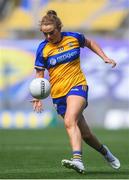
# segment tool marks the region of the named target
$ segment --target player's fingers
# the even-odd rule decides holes
[[[115,61],[110,59],[111,60],[106,60],[105,63],[112,64],[112,68],[114,68],[116,66],[116,62]]]
[[[32,100],[33,106],[33,110],[36,111],[37,107],[37,102]]]
[[[33,107],[33,111],[36,111],[36,104],[34,102]]]
[[[36,108],[36,112],[39,113],[41,113],[43,111],[42,104],[37,104]]]
[[[39,113],[42,113],[43,109],[41,107],[39,110]]]
[[[38,109],[38,113],[42,113],[43,109],[39,108]]]
[[[39,113],[39,109],[36,105],[35,111],[38,113]]]
[[[112,67],[113,68],[117,65],[115,64],[113,64]]]
[[[41,102],[39,101],[35,101],[33,102],[32,100],[33,106],[33,110],[38,113],[41,113],[43,111],[43,107]]]
[[[41,102],[38,103],[39,109],[39,111],[42,112],[43,110],[43,106]]]
[[[112,61],[112,68],[116,66],[116,62]]]
[[[41,113],[43,110],[42,104],[40,107],[39,105],[39,112]]]

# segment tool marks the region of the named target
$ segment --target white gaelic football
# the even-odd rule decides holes
[[[49,96],[50,92],[50,84],[48,80],[44,78],[36,78],[32,80],[29,86],[29,88],[31,95],[35,98],[40,99],[44,99]]]

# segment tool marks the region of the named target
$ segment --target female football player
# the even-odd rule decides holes
[[[68,134],[72,150],[73,156],[71,160],[66,159],[62,160],[62,165],[68,168],[71,168],[75,170],[80,173],[84,173],[85,169],[84,165],[82,161],[82,139],[90,146],[102,154],[107,161],[113,168],[117,169],[120,167],[120,163],[118,159],[112,154],[108,148],[99,141],[91,131],[89,127],[83,114],[84,109],[86,108],[88,103],[87,99],[88,93],[88,87],[86,79],[80,67],[80,48],[88,47],[90,49],[99,56],[101,57],[104,62],[110,64],[114,67],[116,66],[116,62],[112,59],[105,55],[105,54],[98,44],[92,40],[88,39],[82,34],[75,32],[61,32],[62,27],[62,23],[55,11],[51,10],[42,18],[40,26],[40,31],[45,35],[45,40],[40,43],[37,51],[35,63],[36,77],[44,77],[44,70],[47,69],[49,73],[50,78],[51,90],[51,95],[55,106],[58,113],[63,117],[66,130]],[[42,111],[42,104],[41,100],[33,99],[33,109],[38,112]]]

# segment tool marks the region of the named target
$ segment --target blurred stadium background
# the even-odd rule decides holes
[[[44,100],[44,112],[40,114],[37,114],[32,111],[32,107],[29,101],[31,98],[28,89],[29,83],[34,76],[34,71],[33,67],[36,49],[39,43],[43,38],[42,34],[39,30],[39,22],[47,10],[52,9],[56,10],[64,25],[63,30],[72,31],[79,31],[85,33],[86,37],[91,38],[97,41],[108,55],[110,57],[115,59],[118,63],[116,68],[112,69],[109,65],[105,65],[100,58],[86,48],[81,50],[81,66],[87,78],[89,86],[89,106],[84,113],[87,118],[90,125],[92,126],[110,129],[129,128],[129,46],[129,0],[0,0],[0,128],[44,128],[50,126],[62,125],[62,124],[53,107],[52,102],[50,97]],[[48,78],[47,72],[45,72],[45,77]]]
[[[0,163],[0,178],[5,179],[14,179],[22,178],[27,179],[60,178],[85,179],[89,178],[100,179],[110,178],[120,179],[129,178],[129,145],[128,141],[129,133],[129,45],[129,0],[0,0]],[[44,100],[44,111],[40,114],[33,112],[31,103],[28,101],[32,98],[29,93],[28,87],[31,80],[35,76],[35,72],[33,68],[36,50],[39,43],[43,39],[43,35],[39,30],[39,23],[42,17],[50,8],[56,10],[64,25],[63,30],[70,31],[76,31],[83,32],[87,38],[91,38],[97,41],[110,58],[114,58],[118,63],[116,68],[112,69],[110,65],[106,65],[98,56],[86,48],[81,50],[81,65],[83,70],[86,75],[89,86],[89,105],[84,114],[90,125],[101,141],[108,145],[115,154],[121,160],[121,168],[118,172],[113,170],[104,163],[102,158],[88,146],[84,146],[83,155],[83,159],[86,164],[87,173],[83,176],[74,172],[61,167],[60,162],[66,155],[70,155],[71,150],[63,127],[63,121],[57,115],[55,111],[50,97]],[[49,78],[46,70],[45,77]]]

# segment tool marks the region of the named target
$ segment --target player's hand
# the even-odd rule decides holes
[[[112,66],[113,69],[116,65],[116,62],[114,60],[107,57],[103,59],[105,63],[111,64]]]
[[[34,112],[35,110],[37,113],[41,113],[43,110],[43,108],[42,101],[38,99],[33,98],[35,99],[33,99],[30,101],[32,104]]]

